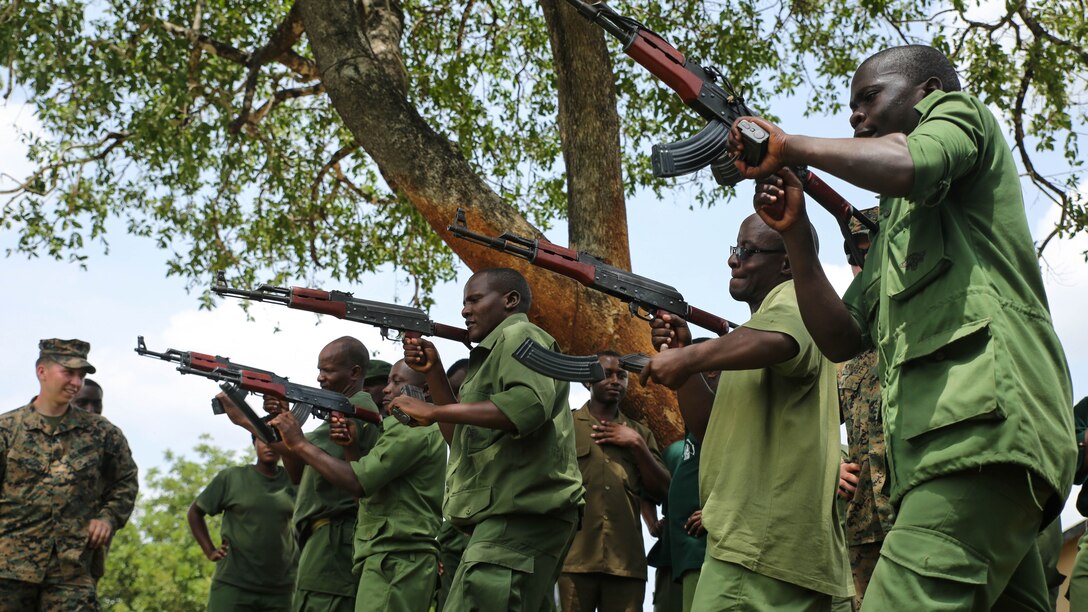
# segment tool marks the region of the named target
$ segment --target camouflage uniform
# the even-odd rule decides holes
[[[858,484],[853,497],[848,500],[846,514],[846,537],[855,587],[855,609],[860,607],[867,586],[879,556],[881,544],[894,521],[894,511],[884,490],[887,473],[885,461],[885,447],[881,411],[881,398],[876,351],[867,351],[842,364],[839,371],[840,406],[845,423],[849,445],[850,461],[859,465]]]
[[[138,487],[137,470],[124,435],[104,417],[70,408],[54,426],[34,408],[32,403],[0,416],[0,610],[67,609],[99,609],[91,572],[92,552],[87,546],[89,522],[94,518],[107,522],[114,532],[125,524],[133,509]]]

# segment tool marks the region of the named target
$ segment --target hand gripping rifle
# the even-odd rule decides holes
[[[285,305],[290,308],[331,315],[338,318],[379,327],[385,339],[399,339],[390,335],[390,330],[398,331],[405,337],[434,336],[460,342],[468,346],[467,330],[433,322],[423,309],[356,298],[351,293],[296,287],[287,288],[263,284],[253,291],[228,286],[224,273],[219,271],[212,291],[218,295]]]
[[[310,405],[310,414],[325,421],[334,413],[376,423],[380,423],[380,416],[375,412],[354,406],[344,395],[331,391],[290,383],[288,379],[268,371],[232,363],[228,358],[200,353],[168,349],[162,353],[147,349],[143,336],[138,336],[136,352],[143,356],[152,357],[178,364],[177,370],[184,374],[195,374],[223,383],[231,384],[240,389],[262,395],[270,395],[282,400]],[[246,407],[238,406],[253,425],[261,439],[267,443],[280,440],[278,434],[250,409],[246,415]]]
[[[597,356],[572,356],[550,350],[544,347],[530,338],[526,338],[515,350],[513,354],[515,359],[530,369],[534,371],[554,379],[575,382],[594,383],[607,378]],[[640,373],[649,361],[649,357],[641,353],[634,353],[618,357],[619,364],[622,369],[632,373]]]
[[[708,120],[708,125],[691,138],[668,144],[654,145],[651,159],[654,176],[665,178],[687,174],[709,165],[718,184],[727,186],[734,185],[743,179],[733,164],[734,158],[725,153],[729,131],[739,117],[756,115],[719,70],[713,67],[704,67],[688,59],[660,36],[636,20],[619,14],[604,2],[589,3],[582,0],[566,0],[586,18],[599,26],[622,43],[624,52],[679,95],[683,102]],[[793,168],[802,181],[806,193],[835,217],[849,244],[854,244],[849,235],[848,222],[851,217],[857,219],[875,235],[878,226],[865,217],[822,180],[805,168]],[[768,134],[753,122],[742,122],[739,126],[744,143],[744,160],[751,165],[758,165],[766,150]]]
[[[495,238],[469,231],[464,210],[458,209],[454,223],[447,228],[455,236],[525,259],[534,265],[562,274],[588,287],[602,292],[628,303],[631,314],[649,322],[661,311],[676,315],[720,335],[728,332],[730,328],[737,328],[736,324],[686,303],[682,295],[673,287],[617,268],[590,254],[564,247],[542,240],[532,240],[505,232]]]

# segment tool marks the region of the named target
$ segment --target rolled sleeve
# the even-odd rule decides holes
[[[954,180],[964,175],[974,167],[978,154],[978,143],[984,138],[983,123],[974,106],[960,94],[936,92],[915,106],[923,115],[919,126],[908,136],[907,143],[914,166],[914,183],[909,197],[912,201],[929,204],[938,202],[944,198]]]
[[[370,496],[396,478],[411,468],[416,458],[420,457],[422,451],[412,437],[404,435],[407,431],[407,427],[394,419],[386,418],[383,422],[384,432],[379,436],[378,441],[368,454],[350,464],[365,495]]]

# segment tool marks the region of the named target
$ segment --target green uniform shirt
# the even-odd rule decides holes
[[[1078,443],[1084,440],[1084,434],[1088,427],[1088,396],[1080,400],[1074,407],[1075,435]],[[1078,460],[1082,463],[1078,463],[1075,478],[1075,483],[1083,485],[1088,479],[1088,469],[1084,468],[1083,459],[1084,454],[1088,449],[1078,446]],[[1088,516],[1088,486],[1081,486],[1076,502],[1076,507],[1083,516]]]
[[[887,454],[893,504],[915,485],[938,476],[991,464],[1010,463],[1024,466],[1041,476],[1056,492],[1046,509],[1046,520],[1057,515],[1070,488],[1075,467],[1070,380],[1063,350],[1054,332],[1022,200],[1018,174],[996,119],[977,98],[964,93],[935,92],[916,105],[922,120],[906,140],[916,169],[912,192],[907,198],[881,198],[881,226],[864,267],[843,298],[869,344],[876,347],[880,366]]]
[[[669,547],[669,555],[673,570],[673,579],[678,581],[686,571],[700,569],[706,554],[706,535],[692,536],[687,532],[686,523],[690,516],[700,508],[699,483],[699,443],[689,432],[683,439],[673,443],[666,451],[665,459],[671,474],[671,478],[667,500],[666,525],[664,530]]]
[[[35,583],[43,583],[51,555],[56,549],[61,575],[48,576],[51,581],[64,583],[89,575],[92,550],[86,547],[89,520],[98,519],[108,522],[114,531],[125,525],[133,509],[138,487],[137,469],[124,436],[118,428],[101,416],[70,408],[54,428],[30,405],[0,415],[0,578]]]
[[[270,478],[257,471],[254,465],[229,467],[217,474],[196,499],[196,505],[208,515],[223,514],[221,534],[223,541],[229,544],[228,554],[216,564],[213,580],[255,592],[278,593],[290,593],[294,588],[298,550],[291,522],[296,490],[285,470],[278,466],[275,476]]]
[[[875,351],[867,351],[840,365],[838,373],[840,408],[850,446],[845,460],[859,465],[858,481],[855,492],[847,503],[845,511],[847,544],[852,546],[883,541],[894,521],[894,511],[885,489],[887,474],[878,365]]]
[[[351,571],[352,557],[352,540],[358,508],[358,500],[349,493],[332,485],[310,466],[305,466],[298,489],[293,521],[298,534],[307,534],[314,521],[325,518],[347,522],[343,541],[332,542],[325,538],[316,538],[312,544],[331,548],[326,551],[306,551],[299,565],[297,589],[354,597],[357,590],[357,582]],[[344,459],[344,449],[329,439],[330,424],[326,422],[306,435],[306,439],[333,457]],[[354,420],[357,433],[357,451],[364,455],[373,447],[378,436],[378,429],[375,424]],[[370,393],[361,391],[350,398],[351,404],[378,412]]]
[[[646,554],[642,537],[640,500],[645,494],[637,462],[631,450],[611,444],[597,444],[591,437],[593,426],[601,424],[590,412],[587,405],[573,413],[577,457],[584,487],[586,504],[581,529],[577,531],[561,571],[569,573],[600,573],[646,580],[647,575]],[[642,437],[654,458],[664,466],[655,438],[647,427],[626,417],[621,412],[612,422],[631,427]]]
[[[738,564],[756,573],[832,596],[849,595],[844,536],[835,501],[840,459],[838,404],[835,368],[817,349],[800,316],[792,280],[774,287],[744,328],[787,334],[797,342],[800,352],[789,360],[764,369],[722,372],[701,452],[700,491],[709,556],[722,561]]]
[[[419,551],[437,553],[436,537],[441,519],[441,506],[445,479],[446,459],[446,445],[438,426],[409,427],[388,416],[382,422],[383,431],[374,447],[366,456],[351,464],[364,493],[360,500],[354,546],[355,572],[361,572],[364,559],[374,553]]]
[[[455,526],[470,527],[492,516],[511,514],[552,514],[584,506],[584,492],[574,450],[573,424],[568,404],[569,383],[554,380],[531,370],[514,359],[512,353],[527,337],[553,350],[559,350],[556,342],[543,330],[529,322],[525,314],[517,313],[508,317],[470,352],[468,374],[461,388],[461,401],[467,403],[491,400],[513,423],[517,431],[509,432],[466,425],[456,425],[451,443],[444,512]]]

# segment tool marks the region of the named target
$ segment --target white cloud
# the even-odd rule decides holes
[[[1088,393],[1088,320],[1085,316],[1085,307],[1088,303],[1088,266],[1084,258],[1084,252],[1088,250],[1088,234],[1082,232],[1073,236],[1053,239],[1047,246],[1042,263],[1043,276],[1055,328],[1064,346],[1072,371],[1074,387],[1078,397]],[[1049,233],[1059,218],[1060,212],[1057,206],[1052,206],[1036,225],[1034,235],[1038,241]]]
[[[35,169],[27,159],[27,148],[23,140],[23,133],[42,133],[42,126],[34,114],[32,106],[25,103],[9,103],[0,106],[0,142],[3,146],[4,155],[0,164],[0,190],[12,189]]]

